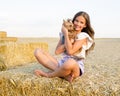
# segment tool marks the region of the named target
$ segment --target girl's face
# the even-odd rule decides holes
[[[73,23],[76,31],[79,32],[81,32],[84,27],[85,29],[86,25],[86,21],[84,17],[83,16],[80,16],[76,17]]]

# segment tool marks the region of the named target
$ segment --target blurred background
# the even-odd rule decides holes
[[[72,19],[75,14],[79,11],[85,11],[90,15],[91,23],[91,24],[95,31],[95,38],[120,38],[120,27],[119,29],[120,21],[120,14],[119,10],[120,8],[119,3],[120,5],[120,0],[0,0],[0,31],[6,31],[8,36],[23,37],[59,37],[59,33],[61,30],[61,26],[64,18],[65,19],[70,18]]]

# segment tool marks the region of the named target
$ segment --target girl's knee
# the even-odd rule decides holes
[[[63,64],[63,68],[66,69],[75,69],[73,68],[77,67],[77,65],[75,61],[71,59],[68,60],[68,61]]]
[[[67,62],[71,68],[72,67],[73,67],[77,65],[77,62],[75,60],[71,59],[70,58]]]
[[[42,49],[38,48],[36,48],[34,52],[34,56],[37,57],[39,56],[42,51]]]

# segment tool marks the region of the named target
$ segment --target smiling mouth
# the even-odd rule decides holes
[[[80,27],[75,27],[75,29],[80,29]]]

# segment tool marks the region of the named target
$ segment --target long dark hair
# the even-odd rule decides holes
[[[91,26],[90,19],[89,15],[85,12],[83,11],[79,11],[81,12],[76,13],[72,21],[74,24],[75,19],[79,16],[83,16],[85,18],[86,22],[86,27],[82,29],[82,33],[83,32],[87,33],[94,41],[94,35],[95,33],[92,27]],[[95,41],[90,48],[86,51],[87,54],[89,50],[93,50],[95,45]]]

